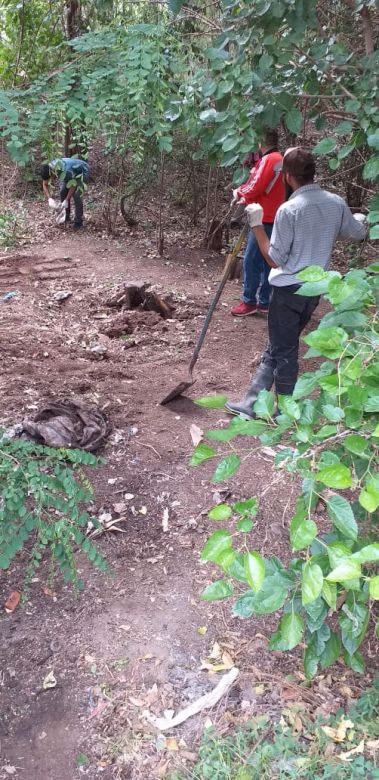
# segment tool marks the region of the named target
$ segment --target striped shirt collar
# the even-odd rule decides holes
[[[288,199],[289,200],[294,199],[298,194],[310,191],[321,190],[320,185],[319,185],[315,183],[311,183],[313,184],[308,184],[301,187],[294,191]]]

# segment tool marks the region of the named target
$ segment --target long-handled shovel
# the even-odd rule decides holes
[[[188,378],[178,383],[175,387],[159,404],[163,405],[167,404],[181,395],[196,382],[193,378],[193,370],[198,359],[211,319],[227,280],[229,279],[236,265],[238,253],[239,253],[248,231],[248,226],[246,223],[233,248],[226,261],[221,279],[214,297],[209,308],[200,334],[189,365],[188,374]]]

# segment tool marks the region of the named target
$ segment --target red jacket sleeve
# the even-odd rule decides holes
[[[244,198],[247,204],[254,202],[259,197],[264,194],[272,179],[274,174],[272,161],[269,155],[263,157],[257,166],[252,169],[248,181],[238,189],[237,193],[240,198]]]

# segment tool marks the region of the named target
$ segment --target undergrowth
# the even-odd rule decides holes
[[[8,248],[16,246],[19,241],[22,237],[26,227],[26,215],[24,210],[18,205],[11,208],[7,207],[2,203],[0,203],[0,247]]]
[[[253,718],[225,736],[218,736],[214,729],[206,729],[199,751],[198,759],[191,769],[177,771],[170,775],[170,780],[360,780],[379,780],[379,767],[376,757],[379,745],[379,676],[372,688],[365,692],[349,710],[345,739],[339,744],[332,741],[323,730],[325,723],[313,722],[307,717],[306,727],[301,735],[295,735],[282,719],[281,724],[271,724],[267,715]],[[329,729],[338,728],[345,716],[341,710],[328,720]],[[357,747],[357,752],[344,758],[340,757]]]
[[[25,549],[27,562],[26,567],[25,590],[45,557],[50,556],[50,583],[58,570],[65,580],[77,588],[81,586],[77,573],[75,552],[78,548],[84,553],[92,564],[101,570],[108,570],[108,565],[94,545],[85,535],[89,521],[97,528],[99,524],[83,507],[94,499],[92,486],[82,469],[83,466],[95,467],[100,462],[95,456],[81,450],[54,449],[21,439],[13,439],[3,436],[0,440],[0,569],[7,569],[16,555]]]

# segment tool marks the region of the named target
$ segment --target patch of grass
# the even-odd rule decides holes
[[[236,728],[233,733],[221,737],[212,729],[206,730],[199,751],[198,761],[189,770],[172,772],[169,780],[361,780],[379,780],[379,768],[376,755],[379,747],[379,676],[373,687],[364,694],[349,711],[347,717],[355,725],[347,731],[346,740],[336,745],[321,728],[326,722],[313,723],[308,720],[302,734],[297,736],[286,725],[270,723],[269,718],[265,716],[254,718]],[[353,754],[348,761],[341,761],[340,755],[359,745],[364,741],[364,753]],[[342,710],[326,721],[329,727],[336,728],[345,715]]]

